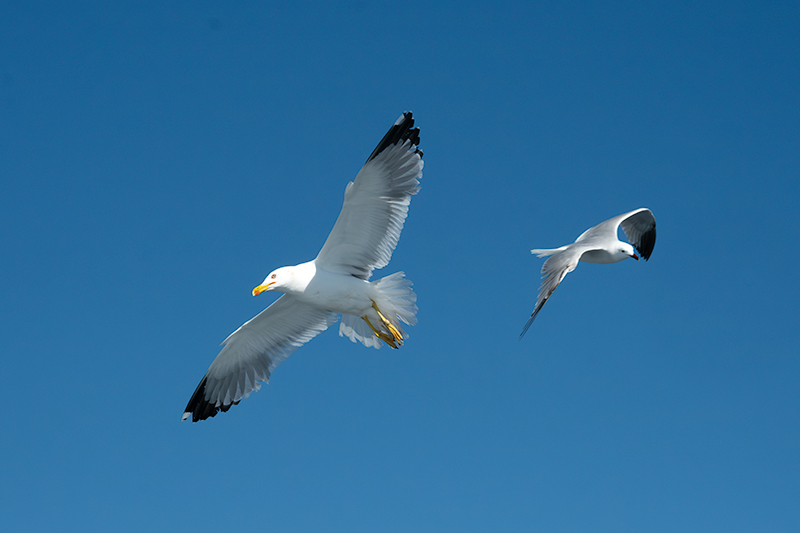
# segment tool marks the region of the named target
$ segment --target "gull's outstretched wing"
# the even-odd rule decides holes
[[[326,329],[338,319],[338,314],[322,310],[301,302],[290,296],[284,295],[263,311],[240,327],[223,342],[224,347],[214,360],[189,401],[182,418],[186,419],[191,415],[194,422],[215,416],[219,410],[225,411],[260,388],[259,381],[268,382],[271,372],[296,349]]]
[[[317,265],[329,271],[351,275],[361,279],[368,279],[373,269],[381,268],[387,265],[396,246],[407,215],[411,196],[418,192],[423,165],[422,153],[419,149],[419,128],[413,128],[414,121],[411,112],[406,112],[396,122],[374,150],[354,180],[347,185],[342,210],[333,228],[315,261]]]
[[[541,272],[543,281],[540,286],[535,308],[520,335],[520,339],[524,336],[541,309],[567,274],[575,269],[582,254],[587,251],[590,247],[573,244],[567,246],[562,250],[555,253],[544,262]],[[556,250],[532,250],[532,253],[536,253],[541,257]]]
[[[575,242],[587,241],[593,239],[597,239],[601,241],[616,241],[618,229],[621,225],[629,241],[639,252],[645,260],[649,259],[654,247],[656,234],[655,228],[656,224],[654,216],[648,208],[640,208],[611,218],[587,230],[577,238]]]
[[[629,241],[639,252],[642,258],[648,260],[651,255],[654,248],[656,237],[656,222],[653,214],[649,209],[641,208],[624,215],[620,224]]]

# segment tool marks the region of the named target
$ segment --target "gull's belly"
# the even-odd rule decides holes
[[[598,264],[609,264],[618,262],[628,257],[625,255],[621,256],[612,254],[604,250],[590,250],[582,254],[579,260],[584,262]]]
[[[307,303],[326,310],[348,315],[363,316],[372,305],[372,287],[369,282],[347,275],[334,274],[318,268],[313,278],[306,287],[301,297]]]

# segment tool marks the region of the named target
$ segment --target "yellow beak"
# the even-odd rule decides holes
[[[269,287],[275,282],[271,282],[269,283],[260,285],[254,288],[251,295],[255,296],[269,290]]]

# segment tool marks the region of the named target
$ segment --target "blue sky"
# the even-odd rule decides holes
[[[796,2],[432,2],[415,4],[286,2],[9,2],[0,18],[0,213],[4,414],[0,438],[0,529],[7,531],[491,531],[787,531],[800,529],[800,348],[796,238],[800,192],[800,9]],[[271,383],[228,412],[200,424],[180,423],[183,408],[227,335],[274,300],[275,295],[249,295],[271,269],[313,259],[336,219],[345,188],[384,133],[404,109],[413,111],[421,130],[425,172],[394,258],[376,277],[403,270],[416,286],[420,319],[402,350],[371,350],[339,337],[335,326],[300,349],[274,372]],[[580,266],[566,278],[521,342],[517,336],[534,306],[542,261],[528,251],[569,243],[592,224],[644,205],[654,210],[659,236],[650,261]]]

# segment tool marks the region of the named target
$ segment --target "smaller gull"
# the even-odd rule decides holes
[[[551,256],[544,263],[541,271],[543,279],[534,310],[521,333],[520,339],[524,336],[543,306],[566,275],[575,269],[579,261],[598,264],[607,264],[619,262],[629,257],[639,260],[633,248],[637,249],[644,259],[648,260],[654,248],[656,236],[656,222],[651,210],[644,208],[639,209],[614,217],[587,230],[577,238],[575,242],[555,249],[535,249],[530,251],[540,257]],[[618,229],[621,226],[631,244],[618,240]]]

